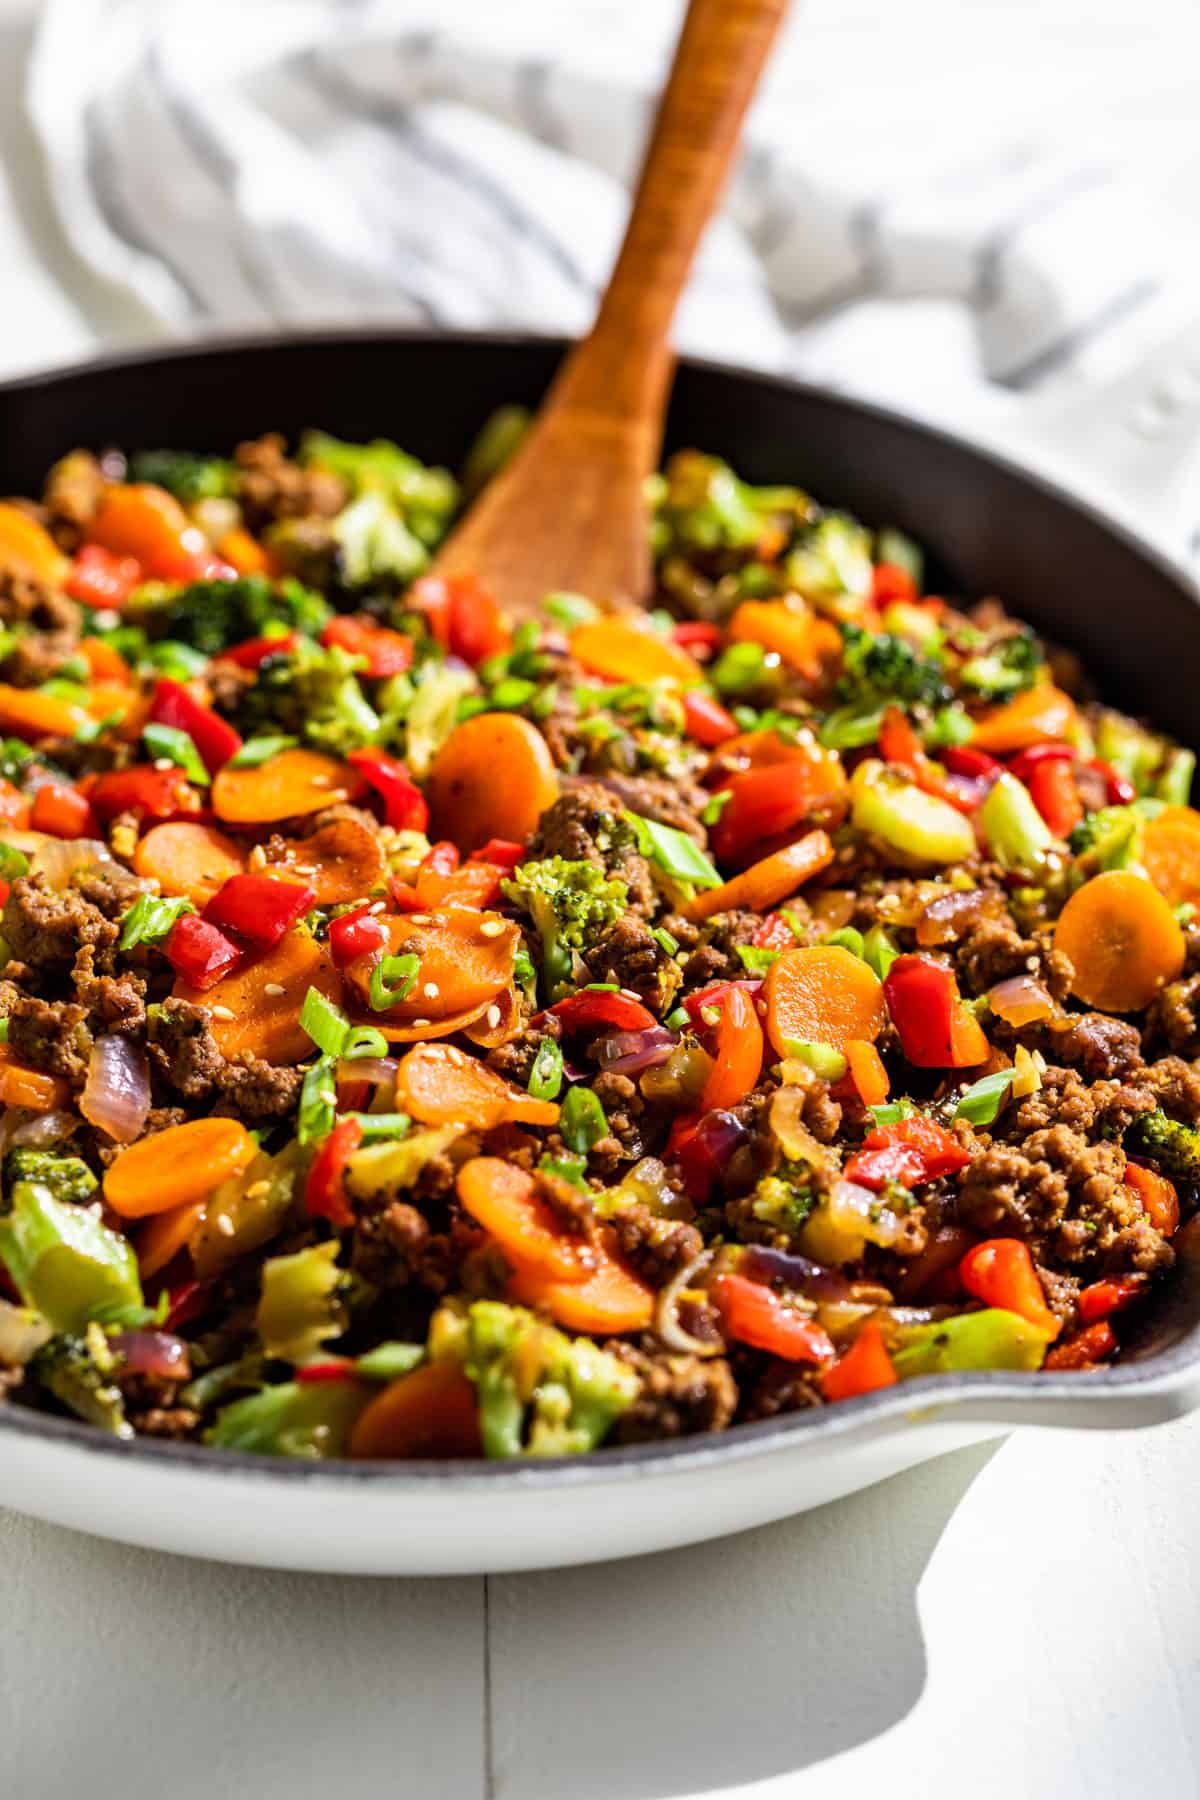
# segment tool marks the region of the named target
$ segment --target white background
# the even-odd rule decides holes
[[[1168,1800],[1200,1792],[1200,1610],[1198,1603],[1200,1420],[1137,1435],[1034,1433],[957,1454],[816,1514],[719,1544],[623,1565],[551,1575],[417,1583],[272,1575],[133,1552],[0,1513],[0,1791],[39,1800],[118,1795],[124,1800],[267,1800],[509,1797],[513,1800],[609,1800],[740,1792],[799,1800],[880,1793],[899,1800],[970,1794],[973,1800],[1125,1800],[1131,1792]],[[56,233],[19,106],[29,0],[0,0],[0,374],[149,335],[148,321],[78,267]],[[1015,15],[1037,58],[1038,14],[1023,5]]]

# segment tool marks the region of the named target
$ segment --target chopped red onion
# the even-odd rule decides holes
[[[79,1110],[88,1121],[119,1143],[130,1143],[141,1134],[151,1107],[150,1077],[146,1058],[126,1037],[110,1034],[96,1040],[90,1057],[86,1082],[79,1104]]]
[[[342,1060],[338,1064],[336,1074],[337,1082],[344,1084],[363,1082],[373,1087],[380,1088],[394,1085],[399,1064],[396,1058],[384,1057]]]
[[[765,1282],[780,1281],[789,1288],[815,1300],[831,1301],[844,1299],[850,1294],[850,1282],[840,1271],[830,1269],[801,1255],[752,1244],[744,1249],[739,1260],[738,1269],[754,1279]]]
[[[615,1074],[632,1075],[665,1062],[678,1041],[674,1033],[660,1025],[639,1030],[613,1032],[600,1039],[597,1048],[601,1068]]]
[[[174,1335],[163,1331],[134,1329],[115,1334],[110,1341],[110,1347],[123,1361],[123,1373],[139,1374],[163,1381],[187,1381],[191,1374],[188,1344]]]
[[[41,1150],[56,1144],[70,1137],[76,1128],[77,1120],[73,1114],[63,1111],[52,1111],[24,1121],[11,1131],[11,1141],[14,1145]],[[0,1120],[1,1130],[5,1120]]]

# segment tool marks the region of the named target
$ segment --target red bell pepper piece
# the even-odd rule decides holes
[[[768,915],[755,931],[752,937],[752,943],[755,947],[772,949],[780,951],[796,947],[797,940],[783,913],[776,912]]]
[[[1180,1222],[1180,1204],[1174,1184],[1156,1171],[1130,1160],[1126,1163],[1125,1182],[1138,1196],[1153,1227],[1168,1238],[1177,1230]]]
[[[893,705],[886,708],[880,727],[879,744],[881,755],[886,762],[895,764],[915,772],[924,760],[923,746],[913,726],[901,708]]]
[[[174,680],[162,679],[156,683],[149,716],[149,722],[162,724],[185,732],[190,736],[209,774],[215,774],[242,746],[243,741],[239,733],[211,708],[196,700],[186,687]]]
[[[960,1000],[956,978],[950,969],[923,955],[903,955],[892,964],[884,983],[885,998],[906,1058],[917,1067],[973,1067],[986,1058],[989,1047],[979,1025]]]
[[[361,906],[332,920],[329,929],[330,952],[336,967],[343,968],[361,956],[382,948],[387,938],[386,929],[369,909],[370,903],[365,901]]]
[[[899,565],[883,562],[873,566],[870,598],[875,605],[883,606],[893,601],[915,602],[918,598],[917,587],[910,573]]]
[[[1087,1369],[1102,1361],[1116,1350],[1118,1342],[1115,1332],[1107,1320],[1099,1320],[1048,1352],[1043,1365],[1046,1371],[1074,1371]]]
[[[731,794],[708,833],[712,849],[719,862],[728,863],[745,856],[755,844],[799,825],[807,816],[815,798],[811,771],[803,761],[792,760],[751,768],[721,782],[715,792]]]
[[[919,1113],[868,1133],[862,1147],[846,1162],[846,1178],[878,1191],[890,1180],[910,1187],[955,1173],[970,1162],[970,1154],[951,1132]]]
[[[71,786],[55,782],[48,782],[39,788],[34,796],[29,822],[31,828],[64,839],[97,836],[100,828],[88,799]]]
[[[294,1371],[296,1381],[304,1385],[315,1385],[341,1382],[355,1378],[355,1365],[352,1358],[332,1358],[299,1366]]]
[[[1148,1276],[1136,1274],[1106,1278],[1087,1286],[1079,1293],[1077,1302],[1080,1319],[1086,1324],[1092,1323],[1128,1306],[1144,1294],[1149,1284]]]
[[[966,745],[951,745],[940,750],[940,759],[950,772],[972,779],[993,779],[1002,772],[1003,765],[995,758],[986,753]]]
[[[695,1029],[702,1031],[708,1029],[714,1021],[704,1015],[722,1010],[730,993],[736,988],[746,992],[751,999],[757,998],[763,986],[761,977],[742,981],[716,983],[686,998],[682,1003]]]
[[[245,952],[216,925],[197,914],[184,914],[176,923],[163,945],[164,954],[181,977],[193,987],[202,990],[212,987],[244,960]]]
[[[270,657],[289,655],[299,642],[299,633],[292,631],[282,635],[261,637],[247,640],[222,652],[220,660],[232,662],[245,669],[256,670]]]
[[[721,644],[723,636],[722,629],[714,623],[706,621],[684,621],[676,624],[671,631],[672,642],[686,650],[698,660],[706,660],[714,654]]]
[[[797,1310],[771,1288],[743,1276],[727,1273],[718,1276],[711,1284],[708,1291],[718,1310],[725,1335],[788,1361],[820,1364],[832,1360],[835,1353],[833,1344],[827,1333],[809,1317]]]
[[[261,949],[278,944],[289,928],[315,905],[316,890],[311,886],[269,876],[253,874],[239,874],[229,877],[204,909],[203,919],[226,932],[233,932]]]
[[[199,794],[178,767],[161,770],[149,765],[136,765],[127,769],[110,771],[78,786],[86,795],[97,818],[105,825],[123,812],[136,812],[146,819],[165,821],[181,814],[194,815],[202,809]]]
[[[414,583],[408,595],[408,602],[427,617],[432,634],[442,647],[473,666],[485,658],[508,649],[509,639],[497,602],[479,576],[469,574],[446,578],[427,576]]]
[[[0,910],[2,910],[11,891],[11,881],[0,879]]]
[[[96,544],[88,544],[80,549],[67,576],[65,591],[74,600],[95,610],[119,610],[129,599],[134,590],[144,582],[145,576],[141,563],[131,556],[117,555]]]
[[[1110,805],[1130,805],[1137,799],[1137,791],[1134,784],[1107,762],[1099,758],[1091,758],[1086,766],[1102,776],[1106,785],[1106,797]]]
[[[1071,745],[1058,742],[1046,742],[1029,746],[1012,757],[1008,765],[1009,771],[1028,786],[1033,770],[1042,763],[1057,761],[1073,761],[1076,753]]]
[[[824,1371],[821,1380],[822,1391],[827,1401],[840,1401],[895,1385],[898,1379],[877,1318],[869,1318],[859,1331],[852,1344],[831,1368]]]
[[[431,846],[419,865],[418,880],[422,872],[444,876],[450,875],[458,869],[461,859],[461,854],[456,845],[449,841],[439,841]]]
[[[705,748],[713,748],[738,735],[739,727],[727,710],[712,696],[695,689],[684,690],[682,698],[686,735]]]
[[[404,763],[378,749],[368,748],[349,752],[347,759],[382,798],[386,823],[395,830],[425,831],[429,819],[428,806],[420,790],[413,782]]]
[[[712,1047],[715,1060],[700,1097],[700,1106],[705,1112],[730,1109],[754,1089],[761,1073],[764,1051],[762,1028],[752,999],[743,988],[734,985],[722,1004]]]
[[[509,872],[524,859],[526,853],[524,845],[508,840],[493,838],[477,850],[472,852],[467,859],[468,863],[481,862]]]
[[[26,828],[29,823],[31,806],[29,798],[11,782],[0,777],[0,823]]]
[[[621,992],[585,990],[564,999],[548,1009],[549,1013],[559,1018],[564,1032],[610,1030],[633,1031],[653,1028],[659,1021],[640,1001]]]
[[[180,1284],[168,1292],[168,1302],[162,1328],[165,1332],[173,1333],[204,1314],[210,1301],[212,1284],[191,1280]]]
[[[997,1307],[1017,1314],[1055,1338],[1062,1326],[1046,1303],[1044,1292],[1028,1247],[1023,1241],[1012,1238],[995,1238],[979,1243],[966,1252],[959,1266],[960,1281],[966,1292],[991,1307]]]
[[[327,648],[337,647],[352,655],[365,657],[367,665],[364,673],[370,679],[385,679],[405,672],[412,665],[414,650],[412,639],[403,634],[378,625],[371,621],[350,615],[341,615],[330,620],[321,634],[321,644]]]
[[[362,1125],[358,1119],[351,1117],[339,1122],[323,1141],[311,1166],[305,1188],[305,1207],[310,1216],[326,1218],[339,1230],[353,1225],[355,1220],[345,1192],[344,1178],[346,1163],[362,1142]]]
[[[1029,791],[1040,814],[1056,838],[1065,839],[1084,818],[1084,809],[1071,763],[1061,759],[1041,760],[1033,766],[1028,778]]]

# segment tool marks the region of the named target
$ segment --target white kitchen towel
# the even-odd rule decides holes
[[[586,325],[615,250],[650,103],[664,72],[681,9],[676,0],[46,0],[31,68],[29,101],[64,226],[77,251],[179,330],[370,322],[579,331]],[[1196,13],[1187,0],[944,0],[817,0],[796,8],[747,133],[747,157],[702,255],[678,324],[682,346],[729,360],[794,371],[945,416],[1115,370],[1153,339],[1164,303],[1200,290],[1200,136],[1194,108]]]

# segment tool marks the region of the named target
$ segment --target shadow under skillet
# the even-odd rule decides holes
[[[812,1765],[872,1739],[901,1721],[925,1687],[926,1659],[916,1604],[917,1586],[956,1507],[998,1447],[992,1442],[960,1451],[800,1517],[706,1545],[610,1565],[488,1579],[488,1656],[491,1726],[490,1789],[503,1800],[660,1800],[748,1784]],[[704,1506],[703,1483],[698,1483],[686,1504]]]

